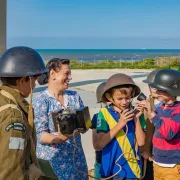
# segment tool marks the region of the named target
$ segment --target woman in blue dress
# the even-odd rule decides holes
[[[33,99],[34,115],[34,120],[36,129],[37,139],[37,145],[36,149],[37,157],[49,161],[55,173],[59,179],[64,180],[87,180],[87,165],[81,142],[81,135],[79,134],[75,136],[76,140],[76,145],[74,142],[72,136],[65,136],[57,132],[56,126],[53,120],[52,116],[52,112],[55,112],[59,110],[68,108],[71,109],[76,109],[84,106],[82,101],[80,97],[76,91],[72,91],[68,90],[69,83],[72,78],[71,75],[71,71],[69,65],[69,60],[63,59],[54,58],[48,62],[47,67],[49,71],[48,75],[45,75],[44,84],[48,81],[48,88],[44,91],[40,93]],[[76,148],[75,157],[73,159],[73,153],[75,147]],[[83,173],[78,172],[77,169],[85,172]],[[72,163],[75,159],[74,164]]]

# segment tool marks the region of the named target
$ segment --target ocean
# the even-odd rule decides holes
[[[139,60],[147,58],[153,58],[165,56],[180,56],[180,49],[37,49],[37,50],[43,58],[45,61],[54,58],[66,58],[71,60],[86,61],[92,62],[103,60]]]

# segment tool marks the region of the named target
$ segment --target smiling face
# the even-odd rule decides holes
[[[64,91],[64,90],[68,89],[70,80],[72,80],[70,67],[69,66],[68,64],[62,64],[60,68],[59,67],[57,71],[51,70],[50,73],[50,79],[53,80],[53,81],[56,86],[60,91]]]

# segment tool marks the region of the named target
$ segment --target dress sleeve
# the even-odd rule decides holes
[[[83,107],[84,105],[84,104],[79,94],[77,94],[80,107]]]
[[[36,96],[33,100],[34,116],[34,121],[36,129],[37,137],[37,141],[41,142],[40,141],[40,138],[43,133],[48,132],[49,132],[48,121],[49,121],[48,110],[48,105],[46,101],[42,97],[38,96]]]

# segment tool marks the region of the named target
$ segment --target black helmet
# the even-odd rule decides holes
[[[162,90],[167,92],[172,96],[180,96],[180,72],[175,70],[169,69],[162,69],[164,70],[159,70],[156,75],[154,81],[155,82],[150,83],[150,87],[151,86],[157,89],[158,90]]]
[[[22,77],[38,75],[43,73],[48,72],[48,70],[45,66],[43,59],[41,57],[35,50],[28,47],[13,47],[4,52],[4,53],[0,58],[0,77]]]
[[[159,70],[155,70],[151,72],[150,72],[145,80],[143,80],[143,82],[149,84],[153,82],[156,75]]]

